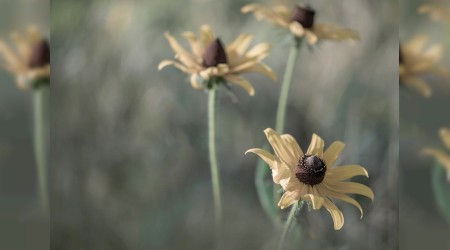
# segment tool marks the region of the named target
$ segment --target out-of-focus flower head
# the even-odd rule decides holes
[[[450,24],[450,8],[447,7],[430,4],[425,4],[418,8],[418,13],[422,14],[426,14],[429,15],[432,20],[436,22],[444,22],[448,24]]]
[[[243,34],[239,36],[231,43],[225,47],[220,38],[216,37],[210,26],[204,25],[201,28],[200,36],[196,36],[193,32],[184,32],[183,35],[189,43],[191,48],[191,52],[189,52],[182,47],[173,36],[166,32],[165,35],[178,61],[170,60],[164,60],[159,64],[158,69],[160,70],[167,66],[172,65],[190,76],[191,86],[197,89],[206,88],[212,88],[214,84],[219,84],[224,81],[237,85],[245,89],[249,95],[254,95],[255,91],[251,83],[240,75],[249,72],[255,72],[263,74],[276,81],[276,76],[270,67],[261,62],[269,53],[270,45],[266,43],[259,44],[250,49],[249,46],[253,38],[250,34]]]
[[[425,97],[429,97],[432,95],[432,91],[428,84],[420,77],[422,77],[427,74],[440,76],[449,79],[450,75],[449,70],[443,67],[438,64],[443,55],[443,46],[440,44],[434,44],[427,48],[425,47],[429,39],[424,35],[418,35],[399,47],[399,71],[400,83],[415,90]]]
[[[12,74],[16,78],[16,82],[19,88],[23,90],[34,88],[42,84],[49,84],[50,74],[50,49],[48,41],[40,34],[36,27],[30,26],[24,34],[13,32],[11,36],[13,47],[8,46],[6,42],[0,39],[0,57],[3,61],[3,68]]]
[[[274,3],[266,6],[254,3],[246,5],[240,10],[244,13],[253,13],[258,20],[266,20],[279,26],[289,30],[295,37],[305,37],[310,44],[314,44],[321,40],[331,40],[335,41],[354,40],[352,41],[359,40],[359,34],[353,30],[339,27],[333,24],[315,24],[315,17],[316,11],[310,7],[305,5],[295,5],[289,1],[275,1]]]
[[[291,135],[285,134],[281,135],[269,128],[264,131],[276,155],[274,155],[262,149],[258,148],[249,149],[246,153],[250,152],[257,155],[268,164],[272,171],[273,180],[276,184],[280,184],[285,191],[278,204],[283,209],[301,200],[307,201],[311,203],[313,209],[320,209],[323,205],[331,215],[334,222],[334,230],[340,230],[344,224],[344,217],[342,213],[331,200],[330,198],[340,199],[355,206],[360,210],[362,219],[363,213],[362,208],[358,202],[346,194],[359,194],[368,197],[373,201],[374,195],[370,188],[360,183],[344,181],[355,176],[362,175],[368,177],[367,171],[362,167],[358,165],[347,165],[338,167],[334,166],[337,159],[345,146],[343,142],[336,141],[330,145],[328,149],[324,152],[324,142],[318,135],[314,134],[310,144],[308,150],[304,153],[298,143]]]
[[[447,175],[449,183],[450,181],[450,155],[443,151],[438,149],[426,148],[423,152],[428,155],[433,156],[447,171]],[[442,128],[439,130],[439,134],[441,138],[441,139],[449,151],[450,149],[450,129],[448,128]]]

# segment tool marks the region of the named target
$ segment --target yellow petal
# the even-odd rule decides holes
[[[422,151],[424,154],[432,156],[439,162],[448,170],[450,171],[450,155],[448,155],[442,151],[441,150],[431,149],[426,149]]]
[[[231,83],[235,84],[243,88],[247,91],[250,96],[253,96],[255,93],[255,91],[253,87],[250,82],[242,77],[235,75],[228,75],[224,77],[226,78],[225,79]]]
[[[278,163],[279,161],[277,157],[265,150],[258,148],[253,148],[246,151],[245,154],[250,153],[248,152],[253,153],[257,155],[264,161],[268,164],[270,168],[274,168],[278,167]]]
[[[432,91],[431,89],[426,82],[419,78],[417,77],[410,76],[406,77],[403,77],[401,80],[402,83],[406,86],[415,90],[419,93],[424,97],[428,98],[431,97],[432,93]]]
[[[305,32],[305,31],[302,25],[299,23],[295,21],[293,22],[291,22],[289,26],[289,29],[292,34],[298,37],[300,37],[304,36]]]
[[[324,202],[324,198],[321,197],[316,195],[311,194],[307,194],[302,197],[303,200],[311,202],[312,207],[314,210],[318,210],[319,209],[323,206]]]
[[[256,4],[252,3],[254,4],[248,4],[242,7],[241,10],[242,13],[247,13],[252,12],[262,7],[260,6],[262,5]]]
[[[350,29],[338,27],[338,26],[330,24],[318,24],[313,27],[313,32],[317,37],[321,39],[325,39],[337,41],[351,40],[355,41],[359,41],[360,39],[359,34],[355,31]]]
[[[327,191],[323,191],[328,194],[327,195],[344,201],[353,205],[359,209],[360,213],[360,219],[362,219],[363,215],[363,210],[360,204],[355,200],[349,196],[345,194],[339,193],[332,190],[325,190]]]
[[[306,154],[309,155],[316,155],[320,157],[321,157],[323,153],[324,143],[323,139],[318,136],[318,135],[314,133],[312,137],[311,141]]]
[[[253,39],[253,36],[249,34],[243,34],[239,36],[234,40],[234,41],[227,46],[227,52],[230,53],[235,53],[240,56],[244,54],[244,53],[248,48],[250,44]]]
[[[22,67],[20,66],[25,64],[24,63],[11,49],[4,41],[0,40],[0,55],[6,63],[10,69],[11,68],[13,70],[17,70],[15,69]]]
[[[440,136],[444,144],[449,150],[450,148],[450,129],[448,128],[441,128],[439,131]]]
[[[444,53],[444,49],[443,45],[439,44],[435,44],[429,48],[424,52],[423,56],[424,56],[433,63],[437,63],[440,59],[441,60]]]
[[[198,40],[198,39],[196,36],[193,32],[184,32],[182,35],[184,36],[190,45],[191,49],[193,53],[197,58],[197,61],[200,63],[198,59],[202,58],[204,52],[204,48],[202,42]]]
[[[161,70],[166,67],[172,65],[185,73],[190,73],[188,69],[183,65],[179,63],[172,60],[162,60],[158,66],[158,70]]]
[[[281,163],[277,157],[271,154],[265,150],[258,148],[254,148],[246,151],[245,154],[249,153],[247,152],[253,153],[257,155],[268,164],[272,171],[272,175],[274,183],[282,185],[283,187],[287,186],[291,187],[288,189],[290,189],[294,188],[293,183],[289,184],[290,172],[289,168],[285,165]]]
[[[178,43],[174,37],[169,34],[171,33],[166,32],[165,35],[166,39],[168,40],[169,44],[179,60],[186,66],[188,67],[197,68],[201,68],[196,61],[192,55],[188,52]]]
[[[312,32],[308,31],[306,31],[305,35],[307,40],[309,44],[313,45],[317,43],[318,42],[318,38],[317,35]]]
[[[374,199],[374,194],[372,190],[370,188],[365,185],[359,183],[353,182],[333,182],[327,181],[327,182],[323,184],[329,189],[335,191],[339,193],[352,194],[359,194],[365,196],[369,198],[373,201]]]
[[[342,166],[333,168],[329,168],[326,173],[326,178],[330,178],[334,181],[340,181],[345,180],[351,178],[355,176],[364,176],[369,177],[367,172],[366,169],[361,166],[357,165],[344,165],[346,166]]]
[[[343,149],[345,148],[345,144],[339,141],[336,141],[332,143],[325,152],[323,156],[323,159],[328,167],[332,167],[333,166],[340,155]]]
[[[336,230],[340,230],[344,224],[344,217],[341,211],[327,198],[324,201],[324,205],[325,207],[331,215],[334,223],[334,229]]]
[[[420,54],[425,46],[426,42],[428,41],[428,37],[424,35],[417,35],[406,43],[405,44],[402,48],[406,54],[412,53],[413,54]]]
[[[274,81],[278,80],[277,79],[276,75],[270,67],[262,63],[255,63],[254,61],[250,61],[250,62],[238,66],[232,69],[232,72],[237,73],[252,73],[250,72],[260,73],[270,78]]]
[[[287,147],[286,147],[297,160],[298,158],[298,160],[304,155],[302,150],[297,142],[294,137],[288,134],[284,134],[280,136],[285,145],[287,145]]]
[[[205,49],[216,37],[212,29],[209,25],[202,25],[201,28],[201,35],[200,35],[203,46]]]
[[[191,74],[190,81],[192,87],[196,89],[200,89],[204,87],[203,86],[202,84],[198,82],[198,74],[194,73],[195,74]]]
[[[298,163],[299,158],[298,158],[293,154],[289,144],[286,143],[276,131],[270,128],[266,128],[264,132],[269,142],[274,150],[275,154],[291,168],[294,168]]]
[[[261,60],[267,56],[269,51],[271,47],[271,45],[266,43],[262,43],[256,45],[246,53],[245,52],[245,57],[250,58],[256,58],[260,60]]]
[[[300,192],[290,192],[288,191],[284,193],[280,200],[278,204],[278,206],[282,209],[286,208],[299,201],[300,198],[299,193]]]

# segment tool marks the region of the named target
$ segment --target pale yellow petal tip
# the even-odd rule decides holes
[[[158,66],[158,71],[160,71],[164,68],[169,65],[169,62],[165,60],[163,61],[161,61]]]
[[[253,3],[252,4],[248,4],[242,7],[241,9],[241,13],[248,13],[255,10],[255,8],[256,8],[260,5]]]
[[[244,154],[246,155],[248,153],[255,153],[256,150],[262,150],[258,148],[250,148],[252,149],[248,149]]]
[[[334,230],[338,231],[338,230],[342,229],[342,228],[344,224],[343,222],[342,224],[336,225],[334,226]]]

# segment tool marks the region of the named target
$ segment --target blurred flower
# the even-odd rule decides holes
[[[445,22],[450,24],[450,9],[442,6],[438,6],[429,4],[427,4],[420,7],[419,6],[418,12],[421,14],[428,14],[432,20],[436,22],[441,21]]]
[[[190,79],[191,85],[195,88],[211,88],[213,84],[224,80],[237,85],[245,89],[250,95],[254,95],[255,91],[251,83],[241,76],[242,73],[255,72],[263,74],[276,81],[276,77],[271,68],[261,62],[268,54],[271,45],[264,43],[259,44],[248,50],[249,45],[254,37],[248,34],[239,35],[232,43],[225,47],[220,39],[215,36],[210,26],[205,25],[201,27],[201,30],[199,38],[192,32],[186,32],[182,34],[190,44],[192,52],[186,51],[168,32],[164,33],[179,62],[171,60],[164,60],[159,64],[158,69],[160,70],[169,65],[172,65],[185,73],[190,74]],[[199,76],[201,81],[199,83]]]
[[[48,41],[44,38],[34,26],[29,27],[24,35],[15,32],[10,36],[15,46],[15,49],[10,48],[4,41],[0,39],[0,58],[3,58],[4,63],[3,68],[11,73],[15,76],[18,87],[23,90],[32,88],[43,82],[49,83],[50,73],[50,50]]]
[[[306,38],[310,44],[315,44],[319,39],[339,41],[348,40],[359,40],[359,34],[354,30],[341,28],[335,25],[329,24],[315,24],[315,12],[311,7],[296,5],[294,8],[293,4],[284,2],[279,2],[270,6],[263,6],[259,4],[249,4],[242,7],[241,12],[246,13],[253,12],[254,16],[259,20],[266,19],[266,20],[284,28],[289,29],[292,34],[297,37],[306,37]]]
[[[400,83],[417,91],[425,97],[430,97],[432,93],[431,89],[424,80],[423,81],[420,77],[425,74],[432,74],[449,78],[449,71],[444,67],[438,65],[438,63],[441,59],[443,55],[443,46],[440,44],[434,44],[425,50],[425,46],[428,40],[428,37],[424,35],[418,35],[405,44],[404,46],[400,45],[399,53],[399,71]]]
[[[443,166],[447,171],[447,176],[450,183],[450,154],[448,154],[441,150],[437,149],[426,148],[423,152],[428,155],[435,157],[435,158],[439,163],[443,165]],[[439,132],[441,138],[445,146],[450,150],[450,129],[448,128],[441,128]]]
[[[367,171],[362,167],[358,165],[347,165],[339,167],[333,167],[342,150],[346,147],[342,142],[336,141],[323,153],[324,141],[314,133],[310,144],[308,150],[304,153],[294,138],[290,135],[286,134],[280,135],[275,131],[269,128],[264,131],[270,144],[275,152],[275,156],[262,149],[257,148],[249,149],[246,153],[251,152],[256,154],[264,160],[271,168],[274,182],[281,185],[285,192],[279,202],[278,205],[283,209],[301,200],[311,201],[313,209],[318,209],[324,206],[329,212],[333,218],[335,230],[339,230],[344,225],[344,217],[342,213],[330,199],[330,197],[342,200],[351,204],[360,209],[362,219],[363,214],[363,210],[358,202],[347,195],[352,193],[366,196],[373,200],[374,195],[371,189],[364,185],[353,182],[342,181],[360,175],[368,176]]]

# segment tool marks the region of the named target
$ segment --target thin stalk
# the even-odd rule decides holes
[[[222,202],[221,197],[220,184],[219,169],[217,160],[215,138],[216,138],[215,131],[216,109],[217,91],[215,86],[209,90],[208,111],[208,134],[209,156],[211,172],[212,187],[213,191],[214,204],[214,208],[216,235],[217,240],[220,234],[220,229],[222,221]]]
[[[446,175],[446,170],[443,166],[439,164],[435,164],[435,166],[433,166],[431,178],[432,178],[432,186],[435,199],[439,210],[441,214],[450,225],[450,183]]]
[[[49,106],[50,90],[48,84],[42,84],[34,90],[34,104],[33,102],[34,110],[34,147],[37,170],[37,188],[40,205],[44,213],[48,213],[49,206],[48,189],[48,166],[49,146],[48,142],[49,136]]]
[[[299,204],[299,202],[296,202],[291,208],[288,218],[284,226],[282,234],[280,239],[279,244],[277,249],[280,250],[282,250],[284,246],[284,243],[290,228],[293,221],[297,212]],[[303,206],[300,206],[300,210],[302,207]]]
[[[270,191],[264,181],[270,173],[270,170],[265,162],[259,157],[255,174],[255,184],[260,202],[265,212],[272,221],[276,224],[278,223],[277,216],[277,210],[276,205],[280,196],[276,185],[273,185],[272,191]],[[284,127],[287,103],[289,92],[293,79],[294,72],[298,59],[298,55],[301,45],[301,39],[295,38],[295,42],[291,48],[288,59],[283,79],[277,110],[275,130],[280,133],[283,133]]]

